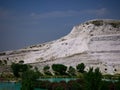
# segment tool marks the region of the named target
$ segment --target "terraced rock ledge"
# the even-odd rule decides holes
[[[9,65],[13,62],[18,63],[22,60],[25,63],[30,64],[34,66],[36,66],[40,69],[45,65],[50,65],[56,63],[64,64],[68,66],[75,66],[79,63],[84,63],[86,66],[86,70],[88,70],[90,66],[91,67],[95,67],[93,68],[99,67],[102,73],[105,74],[115,74],[119,73],[120,75],[120,20],[114,20],[105,19],[101,20],[91,20],[78,25],[74,26],[72,30],[69,34],[65,36],[60,38],[60,39],[45,43],[31,46],[21,49],[15,51],[11,51],[1,52],[0,55],[0,59],[3,63],[3,59],[7,61],[7,65]]]

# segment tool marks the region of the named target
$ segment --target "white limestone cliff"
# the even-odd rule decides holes
[[[10,63],[9,64],[12,62],[16,62],[16,63],[22,60],[26,63],[33,64],[31,65],[40,67],[38,66],[50,65],[54,63],[59,63],[64,64],[68,66],[75,66],[80,63],[82,62],[85,63],[86,67],[86,71],[89,67],[95,67],[93,68],[99,67],[102,73],[107,74],[105,73],[111,74],[120,73],[120,20],[108,20],[105,19],[101,20],[94,20],[88,21],[79,25],[73,27],[72,31],[67,35],[61,38],[60,39],[45,43],[27,47],[27,48],[22,49],[14,51],[10,51],[2,52],[0,54],[0,60],[6,60]]]

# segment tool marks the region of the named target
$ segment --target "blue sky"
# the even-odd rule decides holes
[[[120,21],[120,0],[0,0],[0,51],[13,50],[23,48],[27,46],[45,42],[57,39],[69,33],[74,25],[80,24],[82,22],[89,20],[98,18],[99,19],[119,19]]]

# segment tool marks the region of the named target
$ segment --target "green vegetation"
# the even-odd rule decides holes
[[[31,70],[28,70],[22,74],[22,84],[21,82],[22,85],[21,90],[34,90],[34,84],[39,77],[39,73],[35,71]]]
[[[84,77],[86,85],[86,90],[100,90],[101,86],[102,76],[101,71],[100,73],[99,68],[96,68],[93,72],[93,68],[90,68],[89,71],[84,74]]]
[[[103,24],[103,20],[98,20],[90,22],[96,26],[102,26]]]
[[[78,64],[76,67],[78,71],[79,72],[83,73],[85,68],[85,67],[84,63],[80,63],[82,64]]]
[[[58,83],[57,82],[43,81],[37,81],[35,87],[36,87],[49,90],[120,90],[120,77],[118,82],[108,81],[103,81],[102,79],[102,75],[100,71],[99,72],[99,68],[96,68],[94,71],[93,68],[90,68],[88,72],[84,72],[84,74],[83,72],[84,78],[80,78],[76,80],[72,80],[68,82],[62,81]]]
[[[22,64],[25,62],[22,60],[20,60],[19,63]]]
[[[19,76],[20,78],[20,74],[28,70],[29,66],[28,68],[28,65],[24,64],[17,64],[13,63],[11,66],[14,76],[18,78]]]
[[[72,76],[76,76],[76,72],[75,68],[74,68],[71,66],[70,65],[68,72],[69,75]]]
[[[34,90],[34,84],[36,81],[41,75],[37,68],[34,70],[32,70],[30,65],[15,63],[14,62],[11,66],[14,76],[18,78],[21,78],[22,82],[21,83],[22,85],[21,90]]]
[[[52,76],[51,72],[49,71],[50,67],[51,66],[46,65],[43,69],[45,75]]]
[[[7,65],[7,60],[4,60],[4,64]]]
[[[1,59],[0,61],[0,65],[3,65],[3,63]]]
[[[38,80],[40,76],[41,77],[45,78],[50,75],[47,73],[50,72],[50,66],[48,66],[48,65],[43,68],[43,70],[45,74],[44,76],[40,73],[37,67],[33,68],[30,68],[30,65],[22,64],[18,64],[13,63],[11,66],[13,73],[17,78],[21,78],[21,83],[22,85],[21,90],[34,90],[34,88],[40,88],[50,90],[120,90],[120,76],[119,74],[116,78],[115,76],[115,80],[118,80],[117,82],[109,81],[102,80],[103,77],[109,79],[107,80],[112,80],[114,76],[110,75],[103,76],[100,71],[99,68],[95,68],[97,69],[90,68],[88,72],[84,71],[85,67],[84,63],[78,64],[76,67],[76,69],[71,66],[70,66],[67,71],[67,66],[60,64],[53,64],[51,69],[54,71],[54,76],[50,76],[51,78],[54,77],[65,77],[63,76],[70,77],[75,77],[78,79],[69,81],[68,82],[62,81],[58,83],[56,82],[44,81]],[[80,74],[82,77],[77,78]],[[119,79],[118,78],[119,76]]]
[[[118,81],[116,85],[117,89],[118,90],[120,90],[120,78],[119,76]]]
[[[103,20],[94,20],[96,21],[92,21],[90,22],[96,26],[102,26],[103,24]],[[114,22],[109,22],[108,24],[115,28],[119,28],[120,26],[120,22],[116,22],[112,21]],[[86,24],[87,24],[87,23],[86,22]]]
[[[120,22],[112,22],[114,23],[110,22],[112,23],[108,23],[115,28],[119,28],[120,26]]]
[[[54,64],[53,63],[52,68],[54,71],[56,75],[66,75],[66,73],[67,67],[65,65],[59,64]]]
[[[46,65],[43,69],[44,71],[48,71],[50,68],[50,66]]]
[[[7,65],[7,60],[0,60],[0,66]]]

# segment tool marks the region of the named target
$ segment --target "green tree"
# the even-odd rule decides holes
[[[52,76],[50,75],[52,75],[50,71],[49,72],[50,66],[47,65],[43,68],[44,74]]]
[[[21,82],[22,85],[21,90],[34,90],[34,86],[36,85],[34,85],[36,81],[39,77],[39,73],[35,71],[31,70],[28,70],[22,74],[22,84]]]
[[[96,68],[94,72],[92,67],[91,69],[90,67],[89,71],[84,74],[84,78],[86,83],[85,82],[86,86],[86,90],[100,90],[101,86],[102,79],[102,75],[100,71],[99,72],[99,68]]]
[[[119,75],[118,81],[116,87],[118,88],[115,90],[120,90],[120,77]]]
[[[39,76],[43,76],[43,75],[38,69],[38,67],[35,67],[34,70],[37,71],[35,72],[39,74]]]
[[[20,77],[20,76],[19,72],[20,68],[19,64],[12,63],[11,67],[14,75],[16,77]]]
[[[43,69],[45,71],[49,71],[50,67],[51,66],[46,65]]]
[[[0,65],[4,64],[3,63],[1,59],[0,61]]]
[[[70,65],[68,72],[70,76],[71,76],[75,75],[76,71],[75,68],[74,68],[71,66]]]
[[[7,65],[7,60],[4,60],[4,64]]]
[[[56,73],[60,74],[61,75],[65,75],[66,73],[67,67],[65,65],[59,64],[54,64],[53,63],[52,68],[55,72]]]
[[[13,72],[14,76],[18,78],[19,76],[20,78],[20,72],[21,74],[26,71],[27,71],[29,67],[27,66],[29,65],[24,64],[12,63],[11,67]]]
[[[85,67],[84,63],[80,63],[82,64],[78,64],[76,67],[78,71],[79,72],[83,73],[85,68]]]
[[[25,62],[22,60],[20,60],[19,63],[22,64]]]

